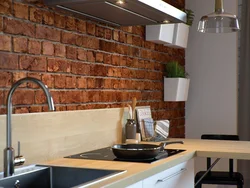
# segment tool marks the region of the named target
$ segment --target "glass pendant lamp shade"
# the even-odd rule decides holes
[[[198,30],[199,32],[208,33],[222,33],[235,32],[239,30],[240,30],[239,23],[236,15],[233,15],[225,12],[223,6],[223,0],[215,0],[215,12],[202,17],[199,22],[198,26]]]

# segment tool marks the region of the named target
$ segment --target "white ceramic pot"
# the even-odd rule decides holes
[[[189,86],[190,80],[189,78],[168,78],[164,77],[164,101],[187,101],[188,95]]]

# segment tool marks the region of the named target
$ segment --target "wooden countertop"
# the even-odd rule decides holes
[[[64,158],[58,159],[45,163],[47,165],[63,166],[78,167],[100,169],[126,170],[126,172],[109,179],[100,182],[88,187],[95,187],[93,188],[102,187],[114,188],[121,187],[125,187],[167,169],[189,160],[197,156],[200,157],[211,157],[224,158],[243,159],[250,160],[250,142],[244,141],[225,141],[211,140],[189,139],[169,139],[169,141],[179,140],[183,140],[185,144],[175,144],[167,145],[166,148],[171,149],[185,149],[186,151],[170,157],[165,159],[160,160],[151,164],[137,163],[126,162],[106,161],[94,160],[72,159],[68,159]]]

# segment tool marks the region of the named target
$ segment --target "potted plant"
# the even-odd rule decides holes
[[[166,63],[165,67],[164,84],[164,101],[186,101],[188,97],[189,84],[190,80],[188,75],[185,70],[183,66],[181,66],[177,61],[174,61]]]
[[[187,19],[186,23],[172,23],[153,25],[147,25],[146,28],[146,40],[172,47],[182,48],[186,48],[187,46],[189,31],[189,29],[193,22],[194,16],[194,12],[191,10],[187,9],[183,9],[183,10],[187,15]]]

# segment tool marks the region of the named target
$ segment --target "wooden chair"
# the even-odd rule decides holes
[[[238,172],[233,172],[233,159],[229,159],[229,171],[210,171],[196,186],[196,188],[202,188],[202,184],[207,184],[226,185],[237,185],[237,188],[243,188],[244,183],[244,179],[242,174]],[[201,136],[201,139],[221,140],[239,140],[239,137],[236,135],[219,135],[207,134]],[[205,171],[201,171],[197,173],[195,177],[195,182],[199,181],[199,179],[207,172]],[[211,158],[207,158],[207,170],[210,168],[211,164]]]

